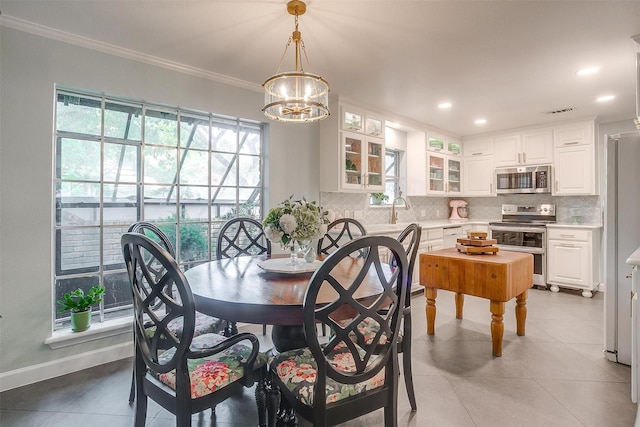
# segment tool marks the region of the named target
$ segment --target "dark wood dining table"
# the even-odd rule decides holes
[[[214,261],[203,263],[184,272],[193,292],[196,309],[203,313],[231,321],[255,324],[272,324],[272,340],[277,351],[284,351],[306,345],[302,328],[303,320],[303,300],[313,272],[291,274],[266,271],[257,264],[272,257],[266,255],[245,256]],[[369,278],[353,297],[363,301],[377,297],[383,289],[375,272],[369,272]],[[346,282],[356,277],[360,270],[359,266],[364,261],[360,258],[346,258],[333,270]],[[328,286],[326,291],[321,290],[318,303],[334,301],[336,295],[335,291],[329,291]]]

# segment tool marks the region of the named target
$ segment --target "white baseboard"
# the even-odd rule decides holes
[[[133,343],[128,342],[96,350],[87,352],[44,363],[35,365],[6,372],[0,373],[0,392],[45,380],[118,360],[133,356]]]

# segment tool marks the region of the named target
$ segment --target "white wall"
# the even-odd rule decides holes
[[[100,349],[111,348],[130,342],[131,334],[125,334],[54,350],[43,343],[52,333],[52,190],[54,86],[58,84],[136,99],[250,119],[266,121],[260,110],[263,102],[263,93],[220,83],[214,81],[60,42],[2,26],[0,30],[0,201],[0,375],[28,370],[32,366],[54,365],[78,352],[84,352],[99,360]],[[266,208],[273,206],[293,193],[317,200],[319,196],[318,171],[318,125],[299,125],[272,123],[269,127]]]

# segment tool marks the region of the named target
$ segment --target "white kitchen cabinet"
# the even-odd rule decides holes
[[[463,152],[465,158],[470,157],[475,157],[482,156],[493,155],[493,137],[489,136],[482,137],[477,137],[465,138],[463,142]]]
[[[341,117],[341,129],[345,131],[360,133],[378,138],[384,138],[384,119],[380,116],[374,113],[369,112],[363,109],[347,104],[340,105]]]
[[[456,196],[461,195],[462,173],[462,162],[460,158],[431,152],[427,152],[427,165],[428,175],[427,194],[436,195]]]
[[[384,163],[385,155],[384,132],[384,120],[379,116],[352,105],[335,102],[330,107],[332,111],[341,111],[336,115],[331,115],[320,123],[320,157],[319,162],[321,166],[320,183],[320,190],[330,192],[342,191],[367,193],[374,192],[384,192],[385,185],[384,178]]]
[[[462,188],[464,196],[496,196],[494,189],[493,182],[495,175],[493,162],[494,160],[493,155],[482,155],[484,156],[465,157],[463,163],[463,186]]]
[[[423,229],[422,231],[421,246],[426,246],[427,251],[433,251],[443,249],[444,232],[443,228],[436,228],[432,229]]]
[[[540,129],[538,130],[530,130],[522,132],[499,135],[494,137],[494,163],[496,167],[522,166],[527,165],[552,164],[553,159],[553,133],[551,129]]]
[[[341,132],[341,139],[344,156],[344,170],[343,179],[341,183],[342,189],[349,190],[364,190],[372,192],[384,192],[384,146],[381,140],[371,138],[358,134],[350,132]]]
[[[432,151],[437,153],[446,154],[452,156],[462,156],[462,143],[458,140],[454,138],[449,137],[429,132],[427,138],[427,150]]]
[[[599,285],[599,260],[596,252],[600,245],[600,229],[584,229],[569,226],[549,228],[547,232],[548,247],[547,266],[547,281],[552,292],[558,292],[560,287],[582,290],[582,296],[590,298],[593,292]]]
[[[498,135],[493,138],[494,146],[494,163],[495,167],[517,166],[521,164],[521,133],[513,133],[515,134]]]
[[[593,135],[593,122],[583,122],[564,126],[554,129],[554,168],[553,173],[554,179],[552,194],[556,196],[575,195],[596,195],[596,167],[595,162],[596,150]]]

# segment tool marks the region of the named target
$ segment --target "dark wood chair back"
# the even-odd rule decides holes
[[[267,238],[265,234],[261,223],[253,218],[245,217],[238,217],[230,220],[224,224],[219,233],[216,250],[216,256],[218,260],[228,258],[233,258],[237,256],[250,255],[271,254],[271,243]]]
[[[160,405],[176,415],[176,425],[190,427],[192,414],[210,408],[234,394],[241,392],[242,388],[252,386],[256,375],[262,376],[265,364],[256,362],[260,344],[254,334],[244,333],[228,338],[213,333],[201,335],[194,341],[196,311],[193,295],[187,279],[170,253],[147,236],[137,232],[128,232],[121,237],[121,245],[133,295],[135,356],[135,366],[134,370],[136,397],[135,426],[146,424],[147,398],[150,397]],[[202,391],[210,385],[202,383],[202,378],[190,370],[190,365],[201,366],[207,363],[215,363],[218,356],[226,357],[226,350],[239,353],[235,363],[243,363],[241,375],[219,379],[229,382],[221,387]],[[154,307],[159,298],[165,308],[160,314]],[[148,265],[162,265],[160,277]],[[215,385],[218,378],[211,378]]]
[[[334,252],[346,243],[358,238],[367,235],[366,230],[362,224],[355,219],[347,218],[340,218],[328,224],[326,233],[318,240],[317,253],[320,254],[328,255]],[[364,255],[359,253],[355,255]]]
[[[146,236],[136,232],[132,232],[122,235],[122,248],[129,275],[133,296],[134,318],[134,331],[137,347],[145,365],[155,372],[164,373],[176,368],[177,363],[185,354],[193,337],[195,322],[195,306],[192,294],[186,278],[169,252]],[[159,363],[159,356],[169,348],[175,348],[175,354],[170,360]],[[168,323],[178,319],[180,325],[178,331],[169,329]],[[159,277],[156,269],[151,269],[149,265],[161,265],[162,273]],[[158,299],[165,308],[160,312],[155,308]]]
[[[385,421],[395,420],[397,416],[397,388],[398,376],[397,345],[400,323],[407,292],[408,262],[404,248],[397,240],[386,236],[366,236],[354,240],[344,245],[327,258],[312,277],[304,299],[304,326],[309,348],[318,366],[318,372],[314,389],[314,401],[311,415],[314,425],[333,425],[385,406]],[[343,384],[357,384],[377,376],[382,369],[386,370],[383,386],[342,401],[329,410],[326,401],[326,385],[329,378]],[[380,286],[381,292],[377,297],[365,301],[358,299],[358,289],[372,279]],[[380,328],[374,339],[365,344],[357,325],[366,320],[377,323]],[[353,370],[348,372],[331,362],[337,351],[352,357],[355,362]],[[316,322],[320,322],[332,328],[334,332],[325,345],[315,333]],[[388,250],[395,259],[395,266],[385,266],[380,259],[380,254]],[[336,296],[331,302],[318,306],[318,296],[322,293],[325,299],[327,294]],[[364,259],[355,259],[350,255],[355,252],[367,254]],[[349,321],[344,321],[345,309],[348,313]]]

